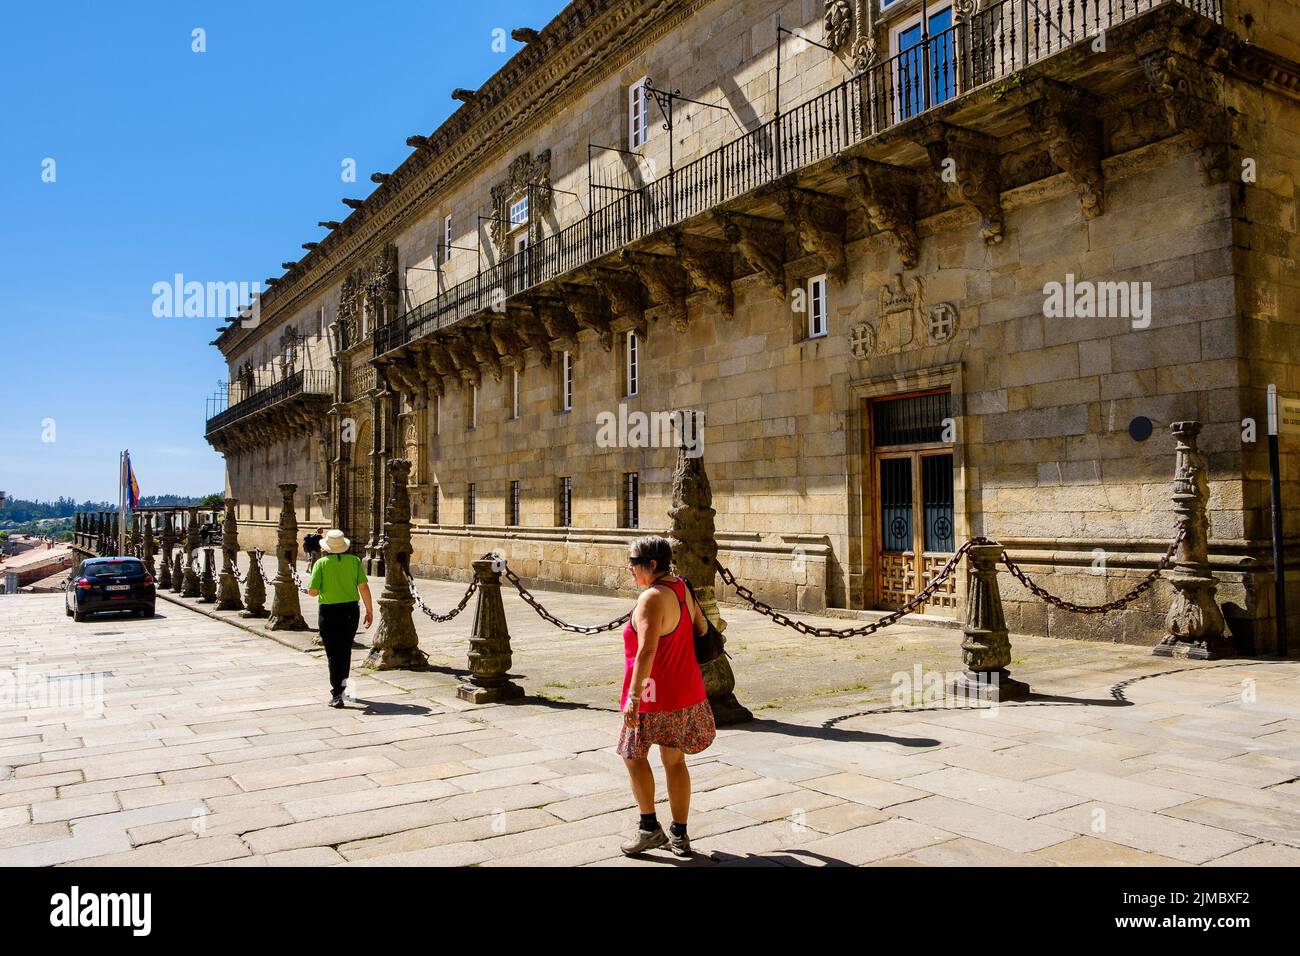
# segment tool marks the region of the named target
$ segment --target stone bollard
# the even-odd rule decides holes
[[[174,546],[174,539],[171,524],[170,515],[165,515],[161,539],[160,562],[158,587],[163,590],[170,590],[172,586],[171,557]]]
[[[173,568],[172,579],[172,588],[173,592],[179,594],[183,592],[184,576],[183,551],[178,549],[174,554],[172,561]]]
[[[203,567],[201,579],[201,603],[215,603],[217,595],[217,591],[214,573],[213,551],[211,547],[203,548]]]
[[[1172,496],[1177,528],[1185,534],[1175,552],[1172,571],[1167,578],[1176,591],[1166,618],[1167,633],[1153,649],[1152,655],[1207,660],[1236,657],[1235,647],[1224,636],[1225,621],[1215,598],[1217,583],[1208,563],[1208,522],[1206,508],[1208,489],[1205,462],[1197,447],[1197,438],[1202,426],[1198,421],[1173,422],[1170,427],[1176,443],[1176,462]]]
[[[683,445],[679,450],[673,481],[670,511],[671,529],[669,535],[676,572],[692,582],[701,609],[721,633],[727,628],[717,604],[715,589],[717,547],[710,484],[700,455],[691,456]],[[727,655],[721,654],[714,660],[700,667],[716,726],[727,726],[753,720],[753,714],[738,701],[734,694],[735,678]],[[690,413],[692,426],[697,420],[694,413]]]
[[[512,663],[512,652],[500,587],[500,574],[491,558],[473,561],[473,568],[478,585],[475,615],[470,636],[470,649],[468,657],[470,676],[457,690],[457,698],[476,704],[507,701],[525,696],[523,688],[511,681],[508,673]]]
[[[228,611],[237,611],[244,609],[244,604],[240,597],[238,582],[235,576],[238,554],[237,499],[226,497],[222,544],[222,568],[220,576],[217,610]]]
[[[408,581],[411,549],[410,505],[408,483],[411,464],[408,459],[392,459],[387,466],[391,482],[385,517],[385,586],[379,601],[380,621],[373,640],[371,650],[363,666],[376,670],[424,668],[428,665],[427,655],[420,649],[413,619],[414,600]]]
[[[1000,595],[997,566],[1004,550],[1001,544],[973,545],[967,553],[969,564],[966,624],[963,629],[964,637],[961,645],[966,671],[954,681],[953,696],[992,702],[1022,700],[1030,695],[1029,685],[1011,677],[1007,670],[1011,662],[1011,647]]]
[[[302,615],[297,586],[292,579],[297,551],[297,525],[293,499],[297,486],[293,483],[281,483],[282,505],[277,534],[277,572],[273,585],[273,597],[268,629],[301,631],[310,629]]]
[[[143,541],[143,561],[147,574],[153,577],[157,576],[155,560],[155,541],[152,531],[152,515],[148,515],[144,523],[143,530],[144,534]]]
[[[266,593],[265,582],[257,558],[256,550],[248,550],[249,570],[246,580],[243,601],[246,609],[239,616],[252,619],[268,617],[268,613],[265,607]]]
[[[197,508],[188,508],[188,519],[184,549],[183,577],[181,595],[186,598],[199,598],[202,594],[202,587],[199,575],[194,568],[194,557],[199,548],[199,528],[197,518]]]

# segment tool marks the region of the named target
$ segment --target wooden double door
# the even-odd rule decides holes
[[[915,417],[908,429],[891,428],[888,424],[876,431],[891,444],[877,445],[872,453],[876,536],[876,602],[879,607],[893,609],[905,604],[927,585],[952,556],[956,546],[954,504],[954,458],[951,442],[916,440],[939,436],[929,427],[914,427]],[[918,610],[930,613],[953,614],[957,607],[956,578],[955,574]],[[942,403],[932,400],[940,396],[920,396],[928,401],[910,408],[900,407],[875,416],[877,424],[901,413],[907,418],[919,410],[934,418],[946,412],[946,394]]]

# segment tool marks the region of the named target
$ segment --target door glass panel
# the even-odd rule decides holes
[[[953,494],[953,477],[952,454],[927,456],[921,459],[924,533],[924,551],[950,553],[954,551]]]
[[[912,551],[913,545],[912,458],[881,459],[880,466],[881,535],[882,551]]]

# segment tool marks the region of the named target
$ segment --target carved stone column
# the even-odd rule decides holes
[[[679,450],[673,481],[672,502],[669,513],[671,521],[670,541],[677,573],[691,581],[702,610],[720,632],[724,632],[727,625],[718,608],[715,590],[717,548],[711,490],[701,455],[692,456],[684,445]],[[740,704],[734,694],[735,679],[726,654],[700,667],[716,725],[724,726],[753,720],[753,714]],[[700,441],[699,418],[695,412],[684,412],[683,422]]]
[[[200,586],[201,594],[200,603],[214,603],[217,598],[217,591],[214,573],[213,550],[210,546],[203,549],[203,567]]]
[[[310,629],[302,616],[298,590],[293,578],[293,574],[297,551],[297,525],[293,499],[297,486],[293,483],[282,483],[278,485],[282,496],[282,504],[277,533],[277,573],[273,585],[274,590],[270,619],[267,626],[269,630],[293,630],[298,631]]]
[[[200,545],[199,536],[199,527],[197,517],[197,507],[189,507],[187,511],[187,528],[185,541],[182,588],[182,596],[188,598],[199,598],[202,594],[200,577],[194,568],[194,556]]]
[[[524,696],[524,689],[509,679],[509,670],[512,664],[512,651],[500,588],[500,572],[494,569],[495,562],[489,558],[471,562],[478,584],[475,614],[470,637],[470,649],[468,657],[470,678],[456,690],[458,698],[473,703],[489,703],[516,699]]]
[[[387,469],[391,480],[385,523],[386,558],[384,591],[379,599],[380,623],[373,640],[371,651],[363,666],[377,670],[422,668],[428,665],[427,656],[419,647],[413,619],[414,600],[408,581],[411,550],[410,505],[408,485],[411,463],[404,459],[394,459],[388,463]]]
[[[175,594],[182,594],[184,590],[185,569],[184,560],[184,550],[182,546],[175,551],[172,561],[172,588]]]
[[[157,571],[155,563],[155,542],[152,531],[153,514],[149,514],[143,523],[143,535],[142,558],[147,574],[152,577],[156,577]]]
[[[371,459],[371,484],[369,502],[369,529],[368,538],[364,545],[364,556],[367,572],[373,574],[379,573],[376,566],[382,510],[380,505],[383,479],[382,467],[383,431],[384,427],[383,414],[383,400],[377,392],[371,399],[372,410],[371,447],[369,454]]]
[[[968,580],[967,614],[961,647],[967,671],[953,682],[956,695],[992,702],[1001,702],[1024,699],[1029,695],[1029,684],[1011,678],[1007,669],[1011,662],[1011,648],[1001,600],[997,574],[998,563],[1004,550],[1001,544],[973,545],[966,555],[969,563]]]
[[[245,610],[240,613],[240,617],[254,619],[267,617],[268,613],[265,607],[266,591],[264,578],[259,564],[256,550],[247,551],[249,559],[249,570],[245,584],[244,600]]]
[[[220,581],[217,610],[234,611],[242,610],[244,605],[240,597],[238,582],[235,576],[239,551],[238,540],[238,521],[237,517],[238,499],[226,498],[222,542],[222,552],[223,560]]]
[[[158,585],[159,589],[169,590],[172,588],[171,557],[175,544],[175,540],[172,522],[172,517],[170,513],[164,513],[163,517],[164,521],[161,536],[161,554],[160,573]]]
[[[1176,443],[1176,463],[1172,498],[1178,530],[1186,532],[1175,553],[1174,570],[1168,577],[1176,593],[1166,617],[1167,634],[1153,650],[1153,655],[1210,660],[1236,656],[1235,648],[1224,636],[1225,621],[1215,598],[1217,584],[1208,563],[1208,520],[1206,510],[1208,487],[1205,462],[1197,447],[1197,438],[1202,426],[1198,421],[1173,422],[1170,427]]]

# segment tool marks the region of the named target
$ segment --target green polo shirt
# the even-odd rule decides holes
[[[320,604],[332,604],[359,601],[359,585],[366,583],[366,576],[361,560],[355,554],[345,553],[340,555],[332,555],[320,558],[313,566],[309,589],[319,591],[318,597]]]

